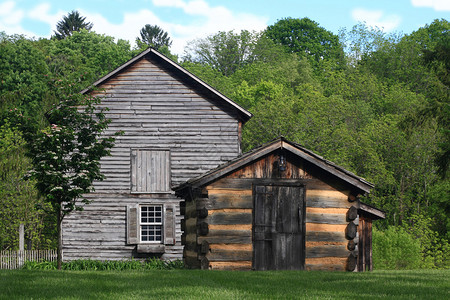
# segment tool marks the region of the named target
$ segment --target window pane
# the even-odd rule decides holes
[[[160,225],[142,225],[141,228],[141,241],[155,241],[159,242],[162,241],[162,226]]]

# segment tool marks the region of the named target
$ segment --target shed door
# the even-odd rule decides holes
[[[254,243],[253,268],[257,270],[295,270],[304,269],[305,257],[305,241],[304,237],[305,227],[304,217],[305,213],[304,196],[304,186],[290,186],[258,185],[254,187],[254,215],[253,238]]]

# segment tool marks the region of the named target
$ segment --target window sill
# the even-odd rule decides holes
[[[137,252],[140,253],[164,253],[165,251],[165,246],[162,244],[138,244],[137,247]]]
[[[153,192],[149,191],[130,191],[130,194],[174,194],[174,191],[170,190],[171,191],[151,191]]]

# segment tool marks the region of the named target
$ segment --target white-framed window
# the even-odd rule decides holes
[[[170,186],[170,179],[171,175],[170,166],[170,150],[162,149],[131,149],[131,193],[167,193],[171,191]]]
[[[127,205],[127,244],[133,244],[138,245],[137,251],[146,251],[150,252],[155,251],[162,251],[160,246],[171,245],[175,245],[176,241],[175,235],[176,219],[176,203],[149,202],[147,203],[141,203],[131,204]]]
[[[144,242],[162,243],[163,239],[163,207],[160,205],[140,205],[140,242]]]

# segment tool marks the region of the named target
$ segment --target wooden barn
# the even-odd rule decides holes
[[[370,191],[372,184],[306,149],[283,138],[279,138],[174,188],[179,196],[185,198],[183,229],[184,255],[185,262],[190,268],[217,269],[263,270],[291,269],[364,271],[372,268],[371,241],[372,221],[385,217],[384,212],[363,203],[359,200],[360,196]]]
[[[63,222],[63,260],[85,259],[114,260],[155,256],[165,259],[182,259],[183,249],[181,242],[181,221],[180,204],[183,200],[176,196],[171,186],[180,184],[240,155],[240,140],[242,124],[249,120],[251,114],[154,49],[148,49],[93,84],[93,87],[82,92],[103,97],[100,106],[110,108],[106,115],[111,121],[107,135],[123,129],[124,135],[117,138],[116,144],[111,151],[112,155],[101,160],[101,169],[107,180],[95,183],[95,192],[86,196],[94,201],[85,207],[84,211],[71,213]]]

